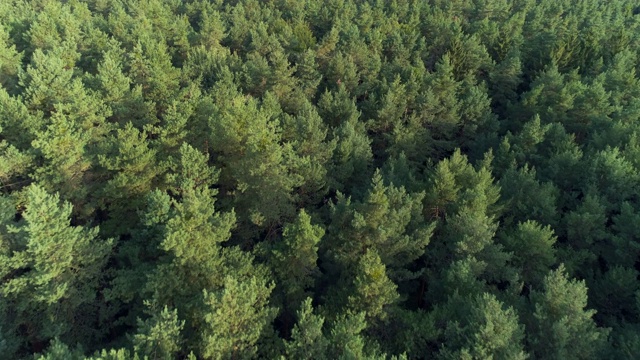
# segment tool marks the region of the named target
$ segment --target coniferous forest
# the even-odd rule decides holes
[[[2,0],[0,8],[0,359],[328,359],[638,359],[640,352],[640,2],[628,0]]]

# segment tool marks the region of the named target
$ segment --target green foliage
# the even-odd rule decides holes
[[[328,171],[333,153],[336,147],[336,139],[328,140],[328,128],[323,122],[316,110],[310,103],[306,101],[300,105],[300,110],[295,117],[286,117],[282,126],[283,140],[291,143],[296,156],[289,160],[293,166],[293,171],[303,179],[303,183],[297,188],[298,203],[307,206],[312,204],[317,205],[329,189],[330,180]]]
[[[294,310],[309,294],[309,290],[314,287],[316,278],[320,277],[320,271],[317,266],[319,244],[325,232],[321,226],[311,224],[311,217],[302,209],[295,222],[285,225],[282,240],[275,245],[268,256],[277,280],[278,286],[283,293],[285,300],[286,309]]]
[[[356,313],[362,312],[367,314],[368,319],[386,320],[387,316],[387,307],[391,306],[397,301],[399,296],[396,292],[396,286],[386,275],[385,267],[382,263],[380,258],[374,250],[368,250],[361,258],[355,273],[355,278],[353,284],[353,296],[349,296],[349,307]]]
[[[105,182],[102,196],[103,202],[102,206],[107,207],[111,215],[109,230],[118,233],[124,233],[135,221],[136,210],[140,207],[146,193],[152,189],[157,178],[162,170],[158,165],[156,157],[157,151],[151,147],[147,141],[147,134],[137,129],[129,122],[124,128],[117,130],[115,134],[109,137],[104,145],[105,149],[103,154],[98,155],[99,164],[105,169],[110,179]]]
[[[30,329],[32,335],[22,339],[31,345],[57,337],[63,337],[73,341],[81,342],[91,340],[91,317],[94,310],[90,306],[95,300],[102,275],[102,271],[113,244],[112,240],[102,240],[97,237],[98,229],[70,225],[72,206],[68,202],[60,203],[59,194],[51,195],[38,185],[33,185],[26,189],[26,211],[22,214],[23,220],[16,223],[5,217],[3,224],[8,233],[2,239],[2,264],[1,273],[3,281],[0,290],[9,308],[4,308],[6,320],[3,327],[10,324],[11,328],[2,330],[12,332],[24,328]]]
[[[175,353],[181,350],[181,345],[180,332],[185,323],[178,320],[177,312],[175,310],[171,311],[165,306],[159,313],[157,309],[150,308],[151,318],[144,321],[138,318],[138,332],[133,338],[135,353],[144,354],[151,359],[170,359],[175,358]]]
[[[329,342],[322,330],[324,323],[324,318],[320,316],[313,314],[313,309],[311,299],[307,298],[302,304],[300,310],[298,310],[298,319],[291,336],[291,341],[286,342],[285,347],[287,357],[293,359],[307,358],[320,359],[326,359]]]
[[[295,215],[293,188],[302,184],[302,178],[292,172],[288,165],[296,157],[291,144],[281,144],[278,124],[271,117],[275,115],[264,102],[260,107],[257,101],[243,96],[232,89],[221,88],[219,92],[230,91],[232,96],[217,104],[216,114],[211,118],[213,131],[211,139],[212,147],[222,165],[220,182],[228,193],[240,215],[241,229],[247,237],[255,235],[256,229],[268,229]]]
[[[89,139],[87,132],[78,128],[71,119],[61,113],[54,113],[51,118],[51,123],[44,132],[37,133],[32,145],[36,152],[41,163],[32,176],[36,181],[44,186],[49,191],[59,191],[64,199],[68,200],[77,206],[87,201],[89,190],[85,184],[90,169],[92,164],[85,152]]]
[[[12,145],[9,144],[5,139],[0,142],[0,185],[4,191],[9,189],[19,181],[18,178],[25,176],[32,165],[33,159],[29,154],[21,151]],[[2,129],[0,126],[0,133],[2,133]]]
[[[501,197],[504,201],[505,225],[511,224],[528,220],[535,220],[543,224],[554,225],[558,224],[559,219],[557,208],[558,190],[551,182],[540,182],[537,178],[537,172],[532,168],[526,165],[522,169],[516,169],[510,166],[502,176],[499,182],[501,190]]]
[[[531,296],[535,308],[532,326],[533,335],[531,341],[533,353],[538,357],[558,357],[570,359],[596,359],[601,357],[608,349],[607,337],[611,329],[598,328],[591,317],[595,314],[595,310],[586,310],[587,302],[587,289],[583,281],[569,280],[563,264],[556,270],[552,271],[545,277],[543,290],[533,292]]]
[[[16,49],[16,47],[11,41],[8,32],[3,25],[0,29],[0,72],[2,79],[0,83],[4,88],[10,91],[15,91],[18,80],[18,72],[21,67],[21,63],[23,54],[19,53]]]
[[[472,359],[577,358],[633,359],[640,350],[640,289],[638,285],[640,171],[640,7],[631,0],[356,1],[160,0],[0,0],[0,358],[130,359],[261,358],[373,359],[438,358]]]
[[[327,326],[324,317],[313,313],[311,298],[307,298],[301,305],[298,315],[298,320],[292,332],[291,340],[285,342],[286,356],[290,359],[306,358],[321,359],[385,359],[386,355],[377,353],[368,349],[366,340],[361,333],[364,329],[365,325],[364,313],[355,314],[348,313],[339,317]]]
[[[83,351],[73,350],[63,343],[58,339],[54,339],[49,346],[44,354],[35,357],[36,359],[41,360],[60,360],[67,359],[76,360],[74,359],[80,360],[84,359],[82,352]]]
[[[506,234],[503,242],[505,246],[505,250],[512,253],[511,262],[519,271],[522,281],[529,286],[539,286],[551,267],[556,261],[554,244],[558,241],[552,230],[549,226],[543,227],[534,221],[528,221],[518,224],[515,230]]]
[[[503,303],[491,295],[486,293],[472,301],[466,317],[462,319],[462,323],[455,321],[450,321],[445,332],[447,339],[446,346],[439,352],[439,359],[527,359],[528,356],[523,349],[524,327],[519,324],[518,316],[513,308],[505,308]]]
[[[365,199],[361,202],[352,203],[350,199],[339,195],[337,203],[331,207],[332,223],[328,229],[330,237],[327,243],[327,254],[341,269],[349,269],[354,260],[366,254],[369,249],[374,250],[380,257],[383,264],[389,266],[394,278],[408,276],[403,268],[421,256],[430,239],[433,226],[427,223],[422,216],[422,204],[423,194],[408,194],[404,188],[384,184],[380,171],[376,171]]]
[[[202,337],[202,356],[207,358],[222,359],[234,358],[245,359],[250,359],[256,356],[258,349],[257,343],[261,337],[266,335],[270,323],[277,313],[277,309],[268,306],[268,297],[273,289],[273,285],[268,285],[253,276],[240,282],[237,278],[227,277],[224,282],[224,288],[220,291],[209,293],[205,291],[204,296],[205,305],[207,311],[204,317],[206,324]]]

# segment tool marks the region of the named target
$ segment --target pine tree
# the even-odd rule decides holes
[[[360,259],[356,270],[351,293],[348,297],[349,308],[355,313],[365,313],[367,317],[367,324],[374,325],[376,321],[385,321],[388,315],[389,307],[393,306],[398,300],[399,296],[396,291],[397,287],[387,276],[385,267],[375,250],[368,250]]]
[[[499,212],[499,188],[494,184],[490,166],[492,158],[490,152],[476,170],[460,152],[456,151],[451,157],[440,162],[435,168],[431,182],[433,186],[427,197],[428,216],[442,218],[435,232],[441,235],[435,238],[430,250],[426,252],[427,270],[426,278],[433,277],[442,277],[429,290],[429,296],[435,299],[441,299],[458,290],[480,295],[487,284],[495,286],[499,283],[513,283],[516,279],[516,274],[509,264],[511,256],[500,243],[495,242],[495,236],[498,229],[497,216]]]
[[[8,191],[15,185],[20,184],[19,178],[24,178],[27,174],[32,165],[33,158],[30,154],[20,151],[14,146],[10,144],[5,140],[0,140],[0,187],[1,191]],[[2,136],[2,127],[0,127],[0,136]]]
[[[557,239],[549,225],[544,227],[534,221],[527,221],[518,224],[515,230],[504,235],[503,243],[505,247],[505,250],[513,254],[511,258],[510,263],[518,269],[518,272],[524,284],[537,287],[542,284],[542,281],[552,266],[556,261],[555,250],[554,246]]]
[[[297,64],[295,75],[298,80],[298,87],[300,87],[302,92],[309,100],[313,99],[316,94],[317,90],[322,78],[322,74],[318,71],[316,61],[316,53],[311,49],[307,49],[304,53],[300,55],[300,59]]]
[[[42,114],[31,114],[21,98],[11,97],[4,88],[0,88],[0,126],[2,126],[2,137],[12,145],[16,147],[18,150],[25,151],[31,148],[31,144],[35,137],[35,132],[44,130],[46,122],[42,118]]]
[[[559,195],[559,190],[550,182],[540,182],[537,178],[537,173],[535,169],[526,165],[518,170],[513,166],[508,168],[501,177],[499,183],[501,190],[501,198],[504,205],[504,211],[503,225],[509,225],[530,220],[535,220],[542,224],[546,224],[556,226],[559,222],[559,216],[557,208],[557,203]]]
[[[291,340],[285,342],[286,355],[291,359],[306,358],[321,359],[386,359],[387,355],[378,353],[374,342],[364,336],[363,331],[366,325],[364,313],[356,314],[348,312],[339,316],[333,321],[325,325],[325,316],[316,315],[312,306],[311,299],[307,299],[301,305],[298,315],[298,321],[293,330]]]
[[[498,214],[499,207],[498,202],[500,194],[500,188],[494,183],[491,166],[492,154],[488,153],[484,161],[480,163],[477,170],[470,164],[468,158],[457,149],[450,157],[439,162],[432,171],[429,190],[425,198],[426,209],[431,217],[440,218],[455,213],[459,210],[466,207],[473,211],[484,212],[490,217]]]
[[[493,104],[497,109],[498,115],[505,115],[506,110],[510,108],[517,100],[518,95],[517,90],[522,81],[522,64],[520,51],[515,48],[508,51],[505,58],[493,67],[489,75],[489,86]]]
[[[229,275],[224,282],[224,288],[215,292],[209,292],[205,291],[204,296],[205,305],[207,310],[205,317],[206,327],[202,335],[201,353],[203,357],[215,359],[251,359],[256,357],[258,353],[257,344],[261,337],[266,336],[271,322],[275,318],[277,310],[268,305],[269,296],[273,288],[272,284],[268,285],[253,276],[241,281]]]
[[[74,342],[86,342],[92,340],[93,309],[102,276],[102,270],[113,245],[111,240],[102,240],[97,237],[98,228],[91,229],[69,225],[73,206],[67,202],[61,204],[59,194],[50,195],[41,187],[33,185],[26,189],[26,211],[22,214],[23,220],[16,224],[8,223],[3,224],[9,231],[8,237],[2,242],[12,251],[2,253],[2,284],[0,290],[8,305],[6,316],[10,316],[12,327],[11,331],[16,331],[20,328],[28,329],[29,336],[23,337],[24,341],[37,348],[43,342],[56,337],[66,338]]]
[[[300,109],[296,116],[286,116],[283,121],[282,130],[282,140],[291,143],[297,156],[291,159],[293,171],[303,178],[303,183],[298,187],[297,191],[299,206],[316,205],[322,200],[329,188],[329,179],[328,170],[336,144],[336,139],[328,140],[328,128],[324,123],[311,103],[304,101],[299,105]]]
[[[355,262],[369,250],[375,251],[387,267],[392,280],[411,278],[405,267],[422,255],[430,239],[433,226],[425,222],[422,213],[422,205],[423,193],[408,194],[404,188],[384,184],[380,171],[375,172],[368,192],[362,202],[351,203],[351,199],[339,195],[337,203],[331,206],[332,220],[325,249],[329,261],[338,266],[331,271],[344,271],[349,272],[354,269]]]
[[[36,355],[35,358],[39,360],[61,360],[65,359],[74,360],[84,360],[85,358],[82,353],[82,352],[77,349],[71,349],[65,344],[58,339],[54,339],[44,353],[39,356]]]
[[[530,295],[535,308],[533,323],[530,329],[530,342],[532,351],[536,357],[572,359],[597,359],[604,355],[608,349],[607,339],[610,329],[598,328],[592,318],[595,313],[595,310],[585,310],[587,303],[587,290],[584,281],[569,280],[562,264],[558,269],[550,272],[545,278],[543,291],[535,291]]]
[[[524,334],[524,327],[519,324],[517,312],[511,307],[505,308],[504,304],[492,295],[487,293],[470,301],[465,312],[468,317],[453,321],[449,321],[445,334],[447,338],[444,346],[438,355],[440,359],[519,359],[523,360],[528,358],[523,346]]]
[[[130,67],[128,75],[135,83],[141,85],[144,98],[155,103],[156,113],[162,113],[166,108],[168,100],[173,98],[179,88],[179,82],[180,70],[173,67],[170,54],[164,41],[158,41],[151,38],[142,38],[135,46],[131,54]]]
[[[331,325],[330,335],[328,335],[329,345],[328,358],[345,360],[350,359],[371,359],[384,358],[384,355],[378,354],[374,346],[370,345],[362,332],[366,327],[365,313],[352,314],[354,313],[348,313],[339,316]]]
[[[386,90],[380,101],[381,103],[374,119],[368,121],[368,128],[376,133],[383,134],[390,132],[394,127],[403,117],[408,109],[408,102],[406,85],[402,83],[400,76],[396,76],[393,82],[387,84],[385,80],[381,86]]]
[[[422,106],[418,110],[418,115],[423,125],[428,127],[432,132],[432,138],[437,148],[446,151],[451,151],[455,146],[451,143],[459,127],[461,105],[458,99],[458,94],[460,90],[460,84],[456,81],[451,58],[449,55],[445,55],[436,65],[436,70],[429,80],[429,86],[421,96],[419,102]]]
[[[23,95],[27,106],[32,112],[41,111],[46,116],[59,112],[63,113],[77,126],[88,132],[90,141],[95,144],[109,129],[105,124],[105,118],[110,115],[109,110],[103,102],[93,94],[87,92],[80,78],[74,75],[75,59],[69,64],[65,62],[65,47],[57,47],[46,53],[38,49],[34,53],[26,70],[20,73],[20,84],[24,89]],[[71,51],[77,55],[74,49],[75,44],[70,44]],[[30,131],[39,131],[39,127]]]
[[[343,86],[339,86],[337,91],[325,91],[320,97],[318,101],[318,113],[331,129],[337,128],[343,124],[348,123],[354,124],[358,121],[360,114],[355,102]]]
[[[613,327],[623,322],[632,323],[636,322],[640,314],[637,310],[636,295],[640,287],[637,281],[638,271],[633,268],[619,266],[615,266],[604,273],[597,274],[589,290],[589,297],[594,306],[599,312],[593,316],[600,323]]]
[[[158,183],[158,175],[162,173],[162,164],[158,164],[157,151],[149,146],[146,132],[141,132],[129,122],[123,129],[119,129],[111,136],[107,140],[102,153],[98,155],[99,164],[103,167],[110,178],[106,183],[101,193],[102,206],[109,210],[110,218],[107,225],[108,231],[120,234],[133,227],[137,220],[137,210],[141,207],[144,197]]]
[[[18,72],[21,67],[22,58],[24,54],[17,51],[16,46],[12,43],[7,30],[4,26],[0,26],[0,76],[0,85],[10,92],[14,92],[17,90],[18,78]]]
[[[262,108],[257,101],[243,97],[227,85],[218,89],[225,96],[217,105],[216,114],[212,119],[211,145],[218,158],[221,169],[220,183],[239,214],[239,234],[245,239],[252,237],[259,231],[270,231],[295,215],[295,197],[292,190],[302,183],[302,178],[291,171],[289,164],[295,161],[295,154],[291,144],[280,144],[279,126],[273,117],[278,116],[270,111],[280,110],[272,108],[273,102],[264,101]]]
[[[629,160],[625,158],[618,148],[614,147],[603,150],[598,152],[591,157],[589,163],[590,166],[588,184],[595,186],[602,193],[605,204],[608,211],[617,211],[620,204],[628,200],[636,194],[633,184],[637,183],[638,179],[637,171]]]
[[[231,232],[235,225],[235,212],[221,213],[214,208],[213,194],[206,188],[197,188],[184,191],[180,202],[174,201],[167,220],[163,225],[162,237],[159,247],[165,252],[171,255],[167,258],[167,262],[160,263],[155,273],[151,276],[148,286],[151,293],[155,293],[155,297],[159,304],[166,304],[188,309],[189,316],[188,320],[192,320],[196,297],[203,289],[211,289],[221,286],[225,273],[235,269],[226,267],[225,251],[221,248],[221,244],[230,238]],[[251,258],[243,258],[240,260],[249,262],[243,266],[250,266]]]
[[[31,176],[50,192],[59,191],[63,199],[70,201],[76,206],[76,211],[82,211],[84,216],[90,215],[91,207],[82,203],[87,201],[89,189],[86,179],[90,173],[91,162],[86,150],[89,139],[87,132],[80,128],[70,119],[62,113],[54,113],[51,118],[51,123],[44,132],[39,132],[32,144],[37,154],[40,165]]]
[[[327,352],[330,344],[328,339],[322,332],[325,319],[321,316],[314,314],[311,299],[308,298],[301,303],[301,306],[297,313],[297,322],[292,331],[291,341],[285,341],[285,351],[288,358],[293,359],[316,359],[320,360],[327,359]]]
[[[607,237],[606,223],[607,219],[606,209],[602,202],[600,197],[591,193],[587,193],[582,201],[575,210],[567,213],[564,218],[566,225],[566,235],[568,244],[567,255],[565,258],[565,265],[570,269],[586,269],[594,267],[602,248],[602,244]]]
[[[175,358],[175,353],[181,350],[181,342],[180,333],[184,325],[184,321],[179,321],[176,309],[171,311],[166,306],[160,311],[152,307],[150,303],[146,303],[150,308],[151,317],[144,321],[138,318],[138,331],[133,337],[134,349],[137,354],[143,354],[151,359],[167,360]]]
[[[299,212],[295,222],[285,225],[283,232],[283,238],[272,249],[268,256],[277,280],[276,289],[283,293],[285,301],[285,308],[289,311],[293,311],[306,297],[310,295],[309,290],[313,288],[315,281],[320,275],[320,271],[317,265],[319,244],[325,232],[321,226],[311,224],[311,218],[304,209]]]
[[[121,44],[113,40],[109,49],[104,53],[102,61],[97,66],[97,75],[88,79],[100,92],[104,101],[111,109],[111,114],[110,119],[122,125],[126,125],[127,122],[131,122],[135,127],[140,128],[147,124],[152,124],[156,121],[154,104],[143,99],[142,84],[133,84],[133,82],[123,71],[123,61],[124,55],[120,48]]]
[[[371,146],[371,141],[367,135],[364,124],[358,122],[357,117],[344,122],[338,127],[333,130],[333,137],[336,142],[336,146],[329,169],[329,173],[331,177],[331,187],[339,191],[358,194],[363,191],[367,183],[362,179],[366,179],[362,174],[370,174],[370,170],[373,160],[373,156]]]
[[[605,247],[601,245],[603,249],[603,255],[608,263],[626,267],[634,267],[639,252],[640,246],[638,242],[638,228],[632,225],[640,220],[640,215],[629,202],[623,202],[621,206],[620,214],[616,215],[612,217],[613,223],[612,227],[613,233],[611,236],[611,245]]]

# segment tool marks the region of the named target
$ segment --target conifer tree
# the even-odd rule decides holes
[[[37,153],[40,167],[31,176],[49,191],[59,191],[63,199],[70,201],[77,207],[81,207],[87,201],[89,190],[85,178],[88,174],[92,164],[85,149],[90,139],[86,131],[80,128],[68,117],[61,113],[55,113],[51,118],[51,123],[44,132],[37,133],[36,138],[32,144]],[[90,212],[90,208],[85,208],[84,215]]]
[[[290,144],[280,144],[279,126],[271,116],[278,116],[270,111],[279,111],[270,106],[274,103],[265,101],[261,107],[256,100],[246,98],[237,93],[228,83],[218,88],[218,96],[224,96],[217,105],[215,116],[211,118],[212,136],[211,141],[212,149],[216,154],[222,170],[220,178],[220,182],[229,196],[239,215],[241,237],[248,238],[254,236],[257,231],[274,228],[285,220],[291,219],[295,214],[293,189],[302,183],[302,178],[290,170],[289,165],[296,156]]]
[[[10,92],[15,92],[18,84],[18,72],[21,67],[21,63],[23,55],[16,50],[16,46],[12,43],[6,28],[4,26],[0,26],[0,72],[2,80],[0,80],[0,85]]]
[[[323,332],[323,327],[325,320],[322,316],[317,315],[313,313],[313,308],[311,298],[308,298],[301,303],[300,308],[297,313],[297,322],[292,331],[291,341],[285,342],[285,350],[288,358],[295,359],[305,358],[322,360],[327,358],[327,353],[329,345],[329,341]]]
[[[18,150],[15,146],[11,145],[5,140],[0,140],[0,188],[5,192],[9,190],[20,182],[18,179],[26,177],[27,173],[32,165],[33,157],[29,154]],[[0,126],[0,136],[2,136],[2,129]]]
[[[20,73],[20,84],[24,89],[25,103],[32,112],[42,111],[45,116],[58,112],[64,113],[77,126],[88,132],[90,141],[94,143],[108,131],[108,127],[104,124],[106,116],[110,115],[108,108],[101,100],[92,94],[87,92],[80,78],[74,75],[75,58],[69,63],[65,63],[65,55],[66,47],[59,46],[46,53],[39,49],[35,51],[26,70]],[[75,50],[76,44],[67,44],[75,56],[79,55]],[[36,127],[33,131],[41,130]]]
[[[123,71],[123,61],[124,55],[120,48],[120,44],[114,40],[110,45],[110,49],[106,51],[101,62],[97,66],[97,74],[88,80],[101,92],[103,101],[111,108],[111,114],[110,119],[122,125],[126,125],[127,122],[131,122],[135,127],[140,128],[147,124],[151,124],[155,122],[155,109],[152,102],[144,99],[141,84],[133,84],[133,82]]]
[[[159,248],[171,255],[166,258],[166,262],[160,263],[156,271],[151,277],[148,285],[149,289],[159,303],[188,309],[189,320],[193,320],[194,310],[198,294],[204,289],[213,289],[222,284],[225,272],[234,270],[225,266],[225,252],[220,245],[229,239],[231,230],[235,225],[235,212],[221,213],[215,210],[212,192],[205,185],[198,188],[183,188],[180,202],[174,201],[164,224]],[[194,178],[188,178],[179,185],[194,185]],[[250,265],[251,258],[241,258],[245,261]]]
[[[295,76],[298,81],[298,85],[301,89],[301,91],[309,100],[313,99],[316,94],[317,90],[322,78],[322,74],[318,71],[316,61],[316,54],[312,49],[308,49],[301,55],[296,68]]]
[[[340,271],[352,271],[355,267],[355,262],[369,250],[374,250],[389,269],[390,275],[394,280],[410,277],[405,267],[422,255],[429,241],[433,227],[425,221],[422,215],[422,205],[423,193],[408,194],[404,188],[384,184],[380,171],[376,171],[367,194],[362,202],[352,202],[351,199],[339,196],[336,204],[331,207],[332,215],[332,222],[329,228],[329,236],[325,249],[329,261],[334,263]]]
[[[505,309],[504,304],[492,295],[486,293],[472,301],[466,314],[467,318],[462,318],[460,322],[456,321],[450,321],[445,332],[447,339],[445,345],[439,354],[439,358],[446,359],[527,359],[528,357],[523,347],[524,333],[524,327],[519,324],[518,316],[514,309],[510,307]]]
[[[317,265],[319,244],[325,232],[321,226],[312,224],[310,217],[303,208],[299,213],[295,221],[284,226],[282,240],[277,243],[267,255],[276,276],[277,284],[276,289],[284,294],[285,308],[289,311],[293,311],[306,297],[310,295],[309,290],[313,288],[315,281],[320,275],[320,271]]]
[[[586,310],[587,302],[587,290],[584,281],[570,280],[567,276],[565,268],[562,264],[558,269],[552,271],[544,278],[544,290],[532,292],[531,296],[535,309],[530,338],[531,348],[536,357],[548,357],[572,359],[598,359],[609,349],[607,339],[610,329],[598,328],[593,320],[594,310]]]
[[[554,246],[557,240],[552,230],[548,225],[544,227],[534,221],[528,221],[518,224],[515,230],[504,235],[503,243],[506,251],[512,253],[510,263],[517,268],[522,281],[527,285],[539,286],[551,267],[556,261],[555,250]]]
[[[330,167],[331,183],[331,187],[339,191],[348,192],[359,194],[363,191],[367,183],[363,181],[364,177],[360,174],[370,174],[373,157],[371,146],[371,141],[367,135],[364,124],[357,121],[357,117],[352,117],[333,130],[333,137],[336,142],[336,147],[334,151]]]
[[[73,342],[89,343],[92,338],[92,318],[103,269],[113,244],[111,240],[102,240],[97,237],[98,229],[74,226],[70,225],[72,206],[67,201],[61,204],[59,194],[49,195],[41,186],[33,185],[26,189],[26,210],[22,215],[24,220],[13,224],[5,217],[3,225],[10,232],[3,237],[2,247],[7,249],[2,254],[2,283],[0,290],[9,307],[5,316],[9,316],[10,322],[4,322],[4,326],[11,324],[12,328],[3,331],[17,331],[21,328],[28,329],[29,336],[23,337],[23,341],[36,348],[54,337],[65,338]]]
[[[454,76],[454,69],[449,55],[445,55],[436,65],[436,70],[429,80],[429,86],[421,96],[423,99],[420,101],[423,105],[418,111],[422,123],[426,126],[432,129],[432,137],[438,148],[447,151],[453,150],[454,146],[451,142],[459,126],[461,105],[458,99],[458,94],[460,87]]]
[[[637,281],[638,271],[632,268],[619,266],[615,266],[604,273],[597,274],[590,287],[589,295],[591,302],[599,312],[593,316],[597,321],[611,327],[618,325],[622,322],[633,323],[639,314],[638,311],[636,294],[640,287]]]
[[[135,46],[131,54],[130,67],[128,76],[137,84],[142,85],[142,92],[145,98],[151,101],[155,104],[156,112],[161,114],[166,108],[168,99],[171,99],[178,92],[180,70],[175,68],[171,62],[171,57],[164,41],[158,41],[151,38],[142,38]]]
[[[565,265],[570,269],[587,269],[595,264],[596,259],[602,249],[601,244],[607,238],[606,226],[607,218],[606,209],[599,197],[591,193],[587,193],[582,201],[575,210],[566,214],[564,219],[566,223],[566,236],[569,247],[567,256],[565,256]]]
[[[42,114],[34,114],[30,113],[27,107],[24,103],[21,98],[11,97],[4,88],[0,88],[0,126],[2,126],[3,140],[7,141],[19,150],[25,151],[31,148],[32,142],[35,138],[35,133],[44,129],[46,123],[42,118]]]
[[[273,287],[254,277],[250,277],[241,281],[230,276],[224,279],[224,286],[221,290],[214,292],[204,292],[204,300],[207,311],[205,317],[206,327],[202,335],[202,357],[216,359],[248,359],[255,358],[259,352],[257,344],[261,337],[268,335],[269,325],[276,315],[277,309],[268,306],[268,299]]]
[[[149,146],[146,132],[140,131],[129,122],[124,128],[116,130],[115,134],[111,135],[104,146],[104,150],[98,157],[99,164],[103,167],[110,178],[106,183],[102,191],[101,198],[103,202],[102,206],[106,207],[110,213],[109,230],[119,234],[124,233],[136,223],[136,210],[141,207],[145,194],[151,190],[157,183],[158,174],[162,173],[162,164],[158,164],[157,151]]]
[[[529,220],[534,220],[540,222],[541,224],[558,225],[559,221],[559,217],[557,207],[557,201],[559,190],[550,182],[540,182],[537,178],[537,173],[535,169],[526,165],[518,170],[512,166],[506,169],[499,182],[501,190],[501,198],[504,204],[504,225],[508,225]]]
[[[138,318],[138,332],[133,338],[134,347],[136,354],[143,354],[151,359],[174,359],[176,353],[181,350],[181,343],[180,332],[184,325],[184,321],[178,321],[177,310],[170,311],[166,306],[159,312],[148,303],[152,317],[144,321]]]
[[[361,258],[356,269],[352,293],[348,298],[349,308],[355,313],[365,313],[367,317],[367,323],[373,326],[376,321],[385,321],[388,315],[389,307],[394,305],[397,301],[399,297],[396,291],[397,286],[387,277],[385,267],[380,258],[374,250],[368,250]]]
[[[492,97],[493,104],[497,107],[497,114],[504,115],[507,109],[515,103],[518,95],[517,90],[522,81],[522,72],[521,53],[517,48],[513,48],[508,51],[505,58],[493,67],[489,74],[489,83],[490,93]]]
[[[293,359],[298,358],[329,359],[386,359],[387,355],[378,353],[375,348],[375,343],[366,338],[363,334],[366,324],[364,313],[357,314],[347,313],[339,316],[333,321],[326,325],[324,316],[314,314],[311,299],[307,299],[301,305],[298,315],[298,321],[293,330],[291,340],[285,342],[285,346],[287,358]]]
[[[332,156],[336,146],[336,139],[328,140],[328,128],[324,123],[311,103],[304,101],[295,117],[287,116],[283,119],[282,132],[282,140],[290,142],[297,156],[291,159],[293,170],[304,179],[302,184],[297,188],[298,202],[303,206],[319,203],[329,189],[329,182],[328,168],[331,164]]]
[[[84,358],[82,352],[77,349],[71,349],[65,344],[58,339],[53,339],[45,352],[39,356],[35,355],[38,360],[60,360],[64,359],[77,360],[83,360]]]
[[[618,266],[633,267],[637,259],[640,247],[637,240],[638,228],[633,226],[640,217],[637,210],[628,202],[624,202],[621,206],[620,214],[616,215],[612,217],[613,222],[612,227],[613,233],[611,236],[611,245],[603,248],[603,255],[607,261]]]

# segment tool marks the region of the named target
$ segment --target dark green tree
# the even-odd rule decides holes
[[[539,287],[550,269],[556,262],[556,251],[555,246],[557,239],[552,229],[548,226],[544,227],[534,221],[527,221],[518,224],[514,230],[504,234],[502,242],[505,246],[505,250],[513,254],[511,257],[510,262],[518,271],[520,277],[525,286],[530,286]]]
[[[520,325],[516,311],[510,307],[505,308],[504,304],[492,295],[486,293],[471,301],[461,320],[450,320],[445,331],[446,342],[438,357],[444,359],[527,359],[528,355],[524,350],[523,342],[524,338],[524,326]]]
[[[136,354],[143,354],[150,359],[155,359],[162,360],[175,358],[175,354],[181,350],[181,331],[184,325],[184,321],[179,321],[176,310],[171,311],[165,306],[162,310],[154,309],[150,303],[147,303],[151,317],[145,321],[138,319],[138,331],[133,337],[134,348]]]
[[[4,306],[6,320],[2,326],[12,326],[2,331],[14,332],[26,329],[28,335],[20,337],[24,345],[36,350],[49,340],[58,337],[71,341],[88,344],[101,334],[94,329],[95,308],[103,271],[114,241],[98,239],[98,229],[70,225],[72,206],[67,202],[61,203],[59,194],[51,195],[40,186],[32,185],[26,189],[26,209],[22,214],[23,220],[15,223],[5,216],[2,226],[8,231],[2,238],[1,294],[8,307]]]
[[[550,272],[543,281],[543,291],[534,291],[531,295],[532,302],[535,308],[529,339],[532,352],[537,357],[545,357],[575,359],[598,359],[609,351],[607,337],[611,329],[599,328],[592,318],[596,311],[585,309],[587,305],[587,290],[584,281],[570,280],[563,265],[557,269]]]
[[[235,278],[230,276],[224,279],[224,288],[215,292],[204,292],[204,300],[207,311],[204,319],[206,324],[202,336],[201,352],[203,357],[215,359],[251,359],[256,357],[258,353],[258,342],[269,330],[271,321],[276,317],[277,309],[268,306],[268,300],[273,287],[254,277],[245,279],[241,282]]]
[[[310,291],[314,286],[316,280],[321,274],[317,264],[318,258],[318,249],[325,232],[321,226],[312,224],[310,217],[303,208],[299,213],[295,221],[284,226],[282,239],[272,247],[270,252],[266,256],[274,272],[277,283],[276,290],[283,293],[284,299],[284,306],[287,311],[293,312],[304,299],[311,295]]]

